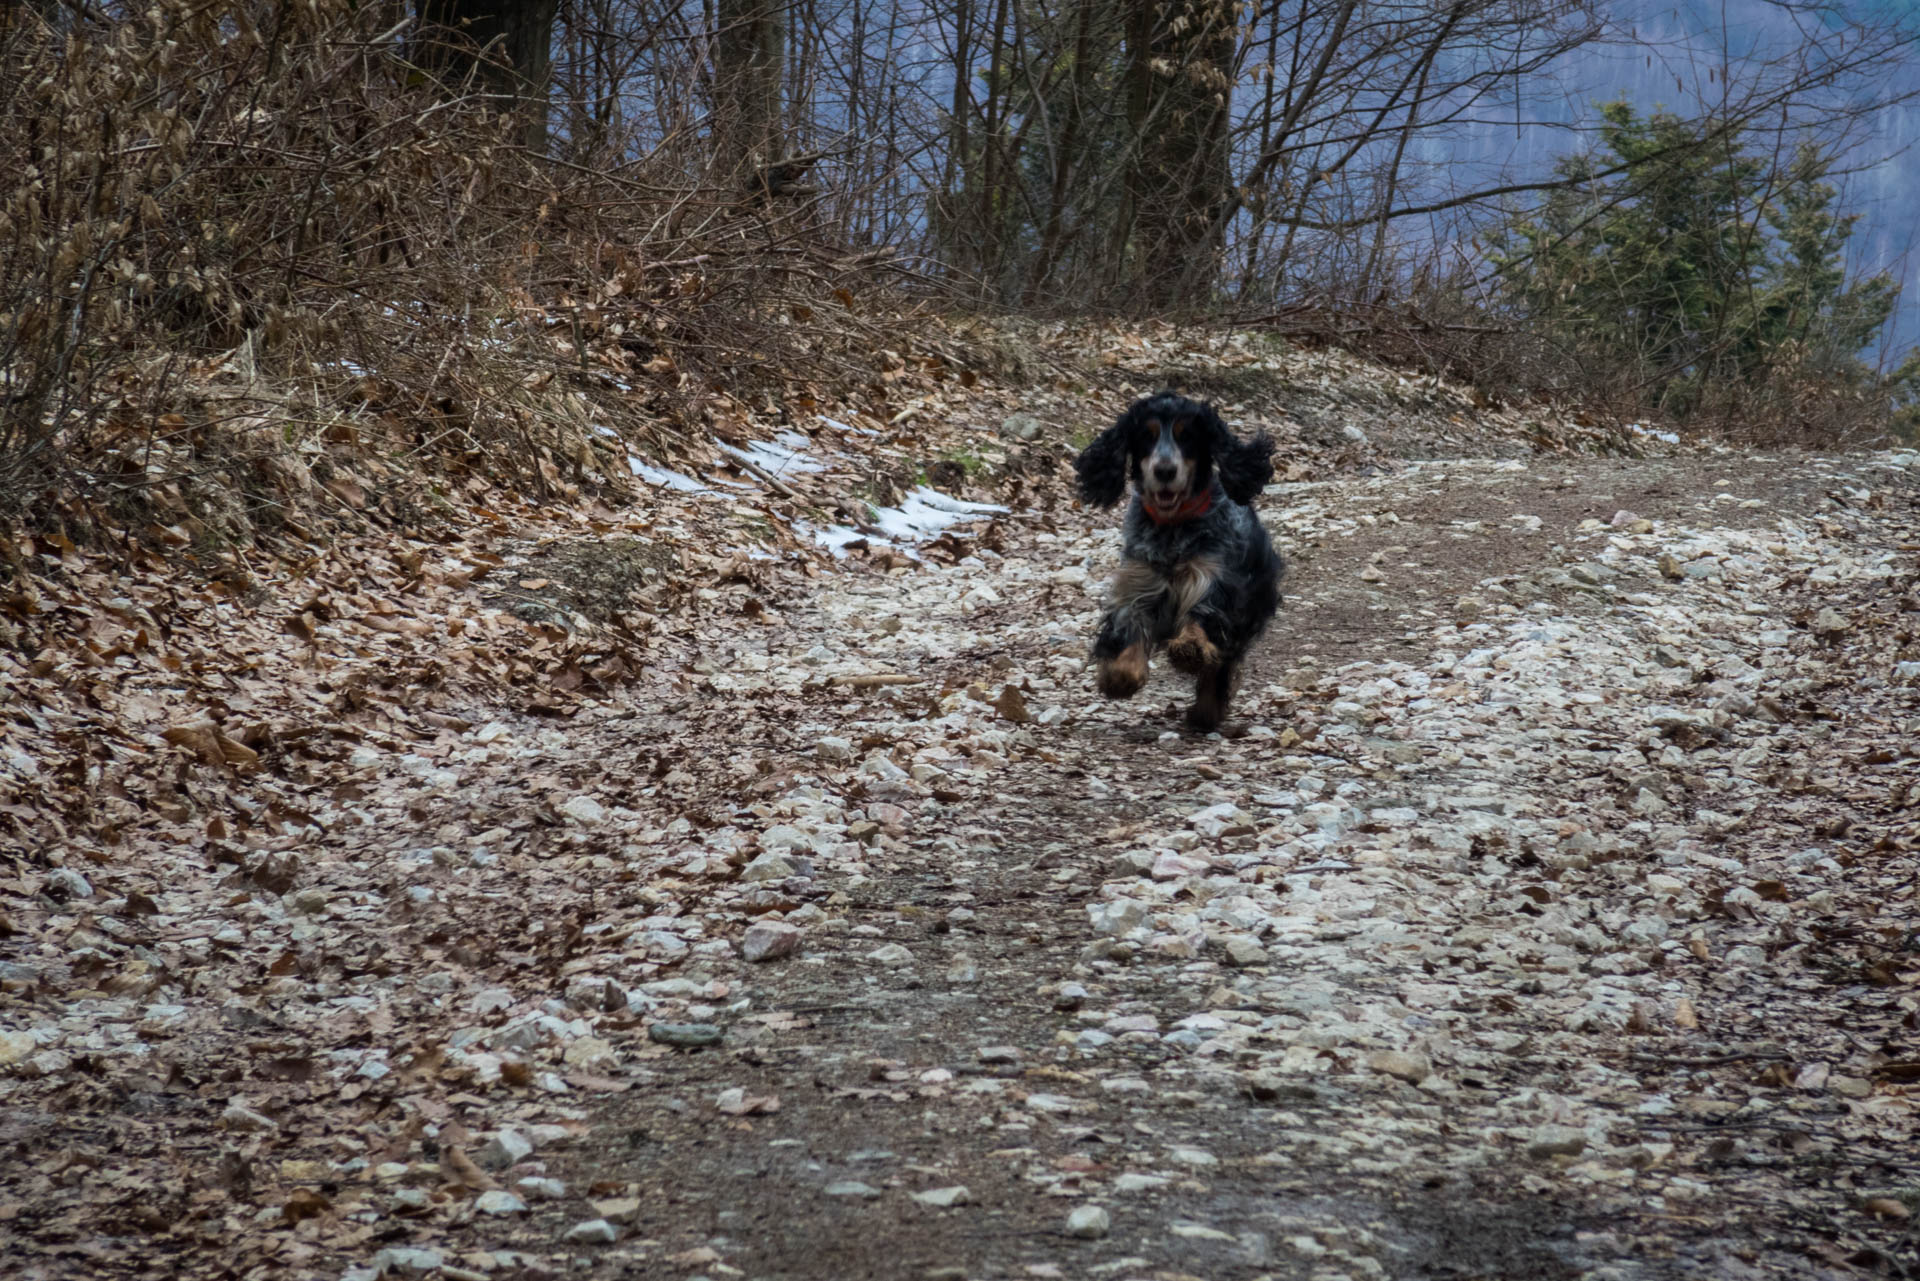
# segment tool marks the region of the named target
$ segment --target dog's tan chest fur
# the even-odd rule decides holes
[[[1122,608],[1155,609],[1158,603],[1155,598],[1162,595],[1170,596],[1175,620],[1183,619],[1206,594],[1220,574],[1221,567],[1217,557],[1198,557],[1180,563],[1167,575],[1145,562],[1125,561],[1116,574],[1113,585],[1113,605]]]

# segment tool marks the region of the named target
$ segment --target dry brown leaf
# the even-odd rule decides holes
[[[1699,1026],[1699,1021],[1694,1006],[1688,998],[1682,997],[1675,1002],[1674,1021],[1676,1027],[1686,1030],[1696,1030]]]
[[[1003,687],[1002,691],[990,704],[1007,720],[1023,724],[1032,722],[1033,718],[1022,692],[1016,687],[1010,684]]]
[[[316,1190],[308,1188],[299,1188],[292,1192],[282,1207],[282,1217],[288,1224],[297,1224],[308,1219],[332,1214],[333,1208],[332,1201]]]
[[[492,1177],[479,1167],[458,1147],[449,1146],[442,1149],[441,1168],[442,1176],[450,1182],[457,1183],[475,1191],[495,1190],[499,1185]]]

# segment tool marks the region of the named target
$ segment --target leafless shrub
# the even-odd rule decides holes
[[[625,450],[608,435],[650,430],[665,449],[738,424],[752,395],[775,386],[858,390],[876,375],[868,349],[884,328],[855,310],[887,255],[850,255],[807,233],[805,209],[753,208],[734,191],[704,187],[661,150],[590,165],[528,153],[523,125],[478,83],[465,93],[419,74],[388,9],[333,0],[260,6],[235,0],[164,0],[58,31],[30,18],[0,28],[0,163],[15,177],[0,209],[0,518],[79,521],[100,510],[126,529],[151,521],[234,537],[246,522],[209,511],[217,490],[259,525],[304,491],[346,508],[379,503],[390,478],[423,467],[550,488],[592,481],[617,489],[627,474]]]

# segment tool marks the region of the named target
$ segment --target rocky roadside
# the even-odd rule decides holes
[[[39,888],[55,908],[8,943],[3,1136],[15,1158],[0,1207],[24,1275],[938,1277],[1899,1276],[1912,1267],[1918,956],[1914,950],[1920,464],[1911,453],[1825,459],[1433,463],[1272,489],[1264,511],[1296,564],[1287,611],[1236,704],[1241,734],[1197,740],[1174,731],[1182,691],[1164,675],[1129,705],[1093,701],[1083,658],[1116,542],[1109,522],[1020,511],[949,535],[950,563],[846,573],[799,595],[722,577],[713,603],[749,620],[568,716],[454,705],[432,740],[376,735],[316,772],[283,890],[273,867],[183,847],[171,881],[100,903],[82,868]],[[161,970],[167,987],[130,983],[125,931]]]

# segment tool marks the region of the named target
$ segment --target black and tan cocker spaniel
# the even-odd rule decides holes
[[[1245,443],[1236,438],[1211,406],[1165,391],[1138,401],[1078,456],[1076,467],[1082,499],[1090,505],[1109,509],[1121,499],[1130,477],[1136,494],[1124,517],[1122,564],[1114,580],[1111,603],[1093,648],[1099,689],[1110,698],[1129,698],[1145,685],[1151,652],[1162,645],[1172,666],[1196,678],[1195,699],[1186,716],[1188,726],[1203,733],[1220,727],[1245,655],[1276,613],[1284,564],[1251,506],[1273,476],[1273,443],[1263,432]]]

